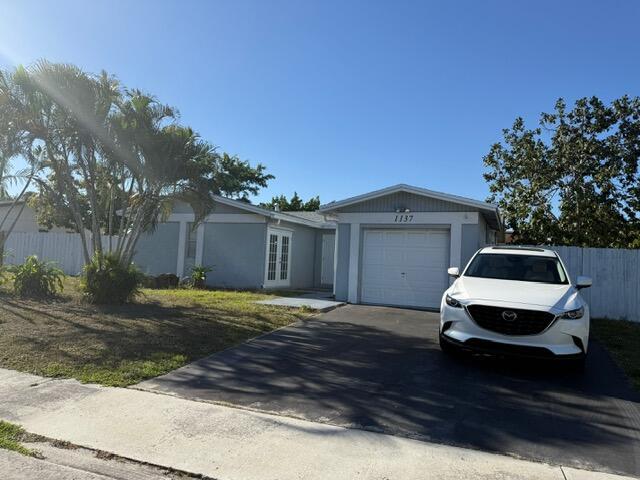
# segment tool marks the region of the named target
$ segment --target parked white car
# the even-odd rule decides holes
[[[461,275],[458,268],[449,268],[448,273],[456,279],[443,295],[441,306],[440,345],[444,353],[461,350],[542,358],[564,358],[583,364],[587,353],[590,321],[588,305],[580,294],[581,289],[591,286],[591,277],[578,276],[574,285],[569,278],[565,266],[556,252],[541,248],[494,246],[481,249],[472,258]]]

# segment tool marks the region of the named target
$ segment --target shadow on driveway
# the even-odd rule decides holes
[[[173,393],[181,397],[227,403],[322,422],[501,453],[536,460],[635,475],[640,475],[640,403],[624,376],[601,346],[592,341],[585,373],[573,373],[552,363],[528,362],[482,357],[448,358],[438,348],[438,314],[381,307],[347,306],[303,323],[280,330],[194,363],[164,376],[141,383],[140,388]]]

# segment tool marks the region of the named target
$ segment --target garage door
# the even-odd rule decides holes
[[[447,271],[449,259],[449,232],[445,230],[420,230],[416,229],[398,230],[378,230],[364,230],[361,289],[361,302],[368,303],[404,306],[439,308],[442,294],[448,285]]]

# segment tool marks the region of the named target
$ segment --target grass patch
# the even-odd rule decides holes
[[[617,363],[627,375],[635,388],[640,392],[640,323],[622,320],[594,319],[591,324],[591,332],[609,351]]]
[[[83,382],[96,383],[111,386],[127,386],[168,372],[193,361],[306,317],[308,313],[273,306],[254,304],[256,300],[272,298],[270,294],[241,291],[178,290],[157,290],[145,289],[135,303],[115,306],[97,306],[86,303],[77,289],[78,279],[66,278],[64,291],[52,300],[44,301],[17,298],[5,290],[0,289],[0,367],[18,370],[45,376],[75,378]]]
[[[22,428],[16,425],[0,420],[0,448],[15,451],[24,455],[33,456],[35,452],[21,445],[20,442],[24,437],[26,433]]]

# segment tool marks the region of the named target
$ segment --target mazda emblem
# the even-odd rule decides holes
[[[517,318],[517,313],[513,311],[503,311],[502,314],[502,318],[506,321],[507,321],[511,322],[516,320]]]

